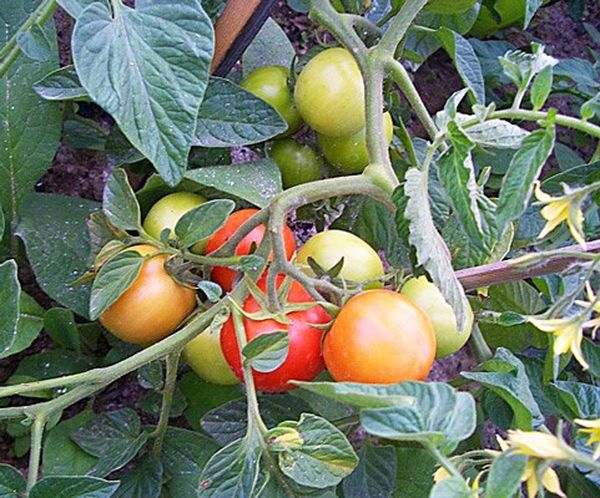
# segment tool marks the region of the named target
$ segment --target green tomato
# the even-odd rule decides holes
[[[286,188],[320,179],[322,175],[322,162],[318,154],[310,146],[301,144],[291,139],[282,139],[274,142],[271,146],[269,151],[269,155],[277,164],[281,172],[282,177],[283,187]]]
[[[302,125],[302,119],[295,105],[288,83],[290,73],[288,69],[282,66],[265,66],[253,70],[240,84],[242,87],[268,103],[279,112],[288,125],[288,129],[283,135],[287,135],[295,133]]]
[[[331,137],[324,135],[318,134],[319,143],[324,154],[329,163],[341,172],[348,174],[356,174],[361,173],[368,164],[369,160],[366,139],[365,128],[353,135],[342,137]],[[391,142],[393,137],[393,123],[390,114],[386,112],[384,115],[384,130],[388,146]]]
[[[480,9],[478,17],[471,30],[470,34],[477,37],[484,37],[493,34],[499,30],[506,28],[523,20],[526,12],[526,0],[497,0],[493,6],[493,10],[484,3]],[[550,0],[544,0],[543,3],[546,3]]]
[[[437,359],[445,357],[461,349],[470,337],[472,329],[473,317],[471,309],[466,330],[460,333],[458,332],[457,327],[456,317],[452,308],[446,301],[438,288],[425,277],[422,276],[417,278],[412,278],[407,281],[401,289],[400,293],[410,299],[421,308],[429,316],[435,331],[437,345],[436,354]]]
[[[160,235],[163,230],[167,228],[171,230],[171,237],[175,237],[173,231],[180,218],[187,212],[205,202],[206,200],[200,195],[188,192],[177,192],[168,195],[162,198],[152,206],[145,218],[143,225],[144,230],[152,237],[157,240],[160,240]],[[193,251],[199,253],[204,251],[205,242],[200,242],[193,247]]]
[[[365,116],[364,87],[362,75],[356,62],[350,52],[342,48],[332,48],[323,51],[310,60],[297,79],[294,97],[299,112],[308,125],[321,134],[334,137],[353,135],[365,127]]]
[[[303,271],[310,275],[315,275],[308,264],[308,257],[312,258],[324,271],[332,269],[343,257],[344,261],[341,271],[336,276],[352,282],[361,283],[384,276],[384,270],[382,262],[376,251],[368,244],[354,234],[340,230],[328,230],[318,233],[306,242],[298,252],[296,262],[303,267]],[[366,285],[366,289],[383,287],[381,282],[373,282]]]
[[[223,385],[234,385],[240,382],[233,372],[226,360],[221,348],[219,333],[212,333],[207,329],[192,340],[185,347],[183,353],[185,360],[196,374],[203,379],[214,384]]]

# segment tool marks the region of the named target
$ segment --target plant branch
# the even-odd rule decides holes
[[[31,441],[26,490],[27,496],[36,483],[38,478],[40,464],[43,436],[47,419],[47,415],[44,413],[36,417],[34,420],[31,431]]]
[[[166,365],[166,371],[161,410],[158,424],[155,431],[152,435],[155,439],[153,449],[154,455],[158,457],[161,453],[163,440],[168,426],[177,377],[177,371],[182,350],[180,349],[171,353],[167,356],[165,361]]]
[[[452,462],[445,456],[431,443],[428,442],[423,444],[425,448],[448,472],[452,476],[460,478],[461,480],[465,480],[464,479],[461,474]]]
[[[407,0],[404,4],[383,36],[377,49],[389,56],[393,57],[399,44],[404,37],[410,26],[418,14],[424,7],[428,0]]]
[[[36,24],[43,26],[57,7],[56,0],[44,0],[33,12],[18,30],[17,30],[0,51],[0,79],[4,76],[21,52],[16,40],[20,34],[28,31]]]

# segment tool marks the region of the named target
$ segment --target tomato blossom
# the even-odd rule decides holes
[[[565,448],[565,445],[555,435],[534,431],[512,430],[508,432],[508,447],[514,449],[515,453],[522,454],[539,459],[546,460],[564,460],[569,458],[569,455]]]
[[[585,324],[580,316],[573,316],[573,317],[542,319],[534,317],[529,317],[528,321],[538,329],[544,332],[552,333],[555,337],[553,348],[554,354],[558,356],[566,353],[570,350],[584,370],[590,368],[584,357],[581,349],[581,345],[583,338],[583,328]]]
[[[583,433],[589,434],[588,440],[586,445],[590,446],[596,444],[596,447],[594,451],[593,457],[594,461],[600,457],[600,419],[590,420],[575,419],[575,423],[582,427],[579,431]]]
[[[566,221],[571,234],[576,241],[585,249],[586,245],[583,230],[583,222],[584,218],[581,205],[586,195],[579,192],[568,194],[558,197],[553,197],[545,193],[541,190],[540,183],[536,181],[535,192],[535,196],[540,203],[545,204],[541,211],[541,215],[547,222],[538,236],[538,239],[543,238],[550,233],[564,221]]]

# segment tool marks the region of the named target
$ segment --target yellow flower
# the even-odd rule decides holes
[[[440,466],[433,475],[433,479],[435,483],[440,482],[451,477],[451,474],[442,466]],[[479,488],[480,480],[484,472],[479,472],[474,480],[470,485],[473,492],[474,490],[474,496],[477,496],[477,491]],[[469,480],[466,482],[469,483]]]
[[[528,321],[541,331],[551,333],[555,336],[553,351],[555,355],[561,355],[566,353],[570,350],[584,370],[588,369],[589,365],[584,358],[581,348],[581,344],[583,339],[583,328],[584,324],[579,317],[572,317],[548,319],[540,319],[533,317],[529,317]]]
[[[592,328],[592,334],[594,337],[596,333],[600,326],[600,300],[598,300],[591,287],[590,282],[586,282],[586,287],[587,301],[577,300],[576,299],[575,303],[580,306],[589,309],[590,312],[594,312],[596,315],[596,317],[589,320],[584,323],[583,328]]]
[[[533,498],[537,496],[540,486],[537,475],[537,466],[538,462],[535,460],[529,460],[527,464],[524,472],[521,478],[521,482],[525,482],[529,498]],[[550,492],[563,498],[567,498],[561,488],[560,481],[555,471],[549,467],[544,472],[542,476],[542,486]]]
[[[583,232],[583,223],[584,217],[581,207],[584,197],[580,194],[570,195],[566,195],[559,197],[553,197],[543,192],[538,181],[535,185],[535,196],[539,202],[546,205],[541,211],[541,215],[547,222],[538,236],[539,239],[543,238],[551,232],[564,221],[566,221],[571,234],[576,241],[585,249],[586,243]]]
[[[590,446],[596,444],[597,444],[596,448],[593,455],[594,461],[600,457],[600,437],[600,419],[590,420],[575,419],[575,423],[584,428],[579,429],[580,432],[590,434],[586,445]]]
[[[530,431],[512,430],[508,432],[508,443],[510,448],[514,448],[515,453],[522,454],[542,460],[562,460],[570,458],[565,450],[562,442],[555,435],[534,431]]]

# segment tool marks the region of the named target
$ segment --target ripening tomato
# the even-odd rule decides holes
[[[287,123],[289,129],[283,134],[287,135],[295,133],[301,126],[303,122],[295,105],[293,97],[288,84],[288,80],[290,75],[289,69],[282,66],[265,66],[256,69],[249,73],[240,84],[243,88],[247,90],[268,103],[277,110]]]
[[[331,137],[324,135],[318,134],[318,140],[324,155],[330,164],[338,170],[346,174],[357,174],[362,172],[368,164],[369,160],[366,139],[365,128],[352,135],[340,137]],[[384,131],[388,145],[391,144],[393,136],[393,123],[390,114],[386,112],[384,115]]]
[[[291,139],[283,139],[274,141],[269,150],[269,155],[276,163],[282,175],[282,183],[284,188],[289,188],[300,184],[318,180],[322,177],[322,169],[323,165],[321,159],[314,149],[307,145],[301,144]]]
[[[261,335],[281,331],[287,331],[289,335],[289,347],[287,356],[283,364],[273,371],[265,373],[253,371],[253,378],[257,389],[266,392],[286,392],[295,386],[287,382],[291,380],[309,381],[314,379],[323,369],[322,349],[321,345],[323,330],[312,325],[329,323],[330,318],[326,311],[320,306],[315,306],[306,310],[290,312],[287,316],[289,323],[280,323],[273,319],[259,320],[243,319],[246,336],[248,342]],[[232,317],[230,317],[221,331],[221,346],[226,359],[239,379],[243,380],[243,374],[238,346]],[[297,281],[293,281],[288,296],[288,303],[309,303],[314,301],[307,292]],[[246,313],[255,313],[260,311],[260,306],[251,295],[244,304],[243,308]],[[265,279],[261,279],[258,284],[260,289],[265,290]]]
[[[327,271],[334,267],[344,257],[344,264],[337,276],[351,282],[360,283],[382,277],[384,273],[383,263],[375,250],[368,244],[354,234],[340,230],[328,230],[317,234],[307,241],[298,251],[296,262],[303,266],[303,271],[310,275],[315,275],[308,264],[308,259],[312,258],[323,270]],[[365,288],[373,288],[382,286],[381,282],[373,282],[366,285]]]
[[[440,291],[433,283],[429,282],[425,276],[409,279],[403,286],[400,293],[410,299],[424,311],[430,319],[434,328],[436,339],[436,359],[445,357],[461,349],[470,337],[471,333],[473,316],[471,311],[470,318],[466,331],[462,332],[458,332],[456,317],[452,308],[446,301]]]
[[[229,385],[238,384],[239,380],[235,375],[226,360],[221,349],[220,338],[220,334],[207,329],[189,342],[185,347],[183,353],[185,359],[195,373],[203,379],[209,382],[220,385]]]
[[[332,48],[323,51],[310,60],[297,79],[294,96],[297,108],[306,123],[318,133],[332,137],[347,136],[358,132],[365,127],[365,116],[364,87],[362,75],[356,62],[350,52],[342,48]]]
[[[178,284],[167,272],[164,266],[167,259],[167,255],[161,254],[144,261],[140,274],[134,282],[100,317],[101,324],[113,334],[124,341],[135,344],[148,344],[153,343],[165,337],[175,331],[180,323],[193,311],[196,305],[196,295],[194,291]],[[147,255],[157,251],[156,247],[149,245],[139,245],[126,249],[136,251],[142,255]]]
[[[207,255],[214,252],[226,243],[243,224],[259,211],[256,209],[243,209],[231,214],[223,226],[212,235],[208,241],[206,248]],[[263,238],[266,229],[264,225],[259,225],[243,238],[241,242],[236,246],[235,253],[236,256],[248,255],[253,249],[259,246]],[[237,273],[235,270],[225,267],[214,267],[211,274],[212,279],[219,284],[224,291],[228,292],[232,290]],[[286,255],[290,260],[295,251],[295,241],[293,233],[289,227],[285,226],[284,231],[284,242],[286,251]]]
[[[157,240],[160,240],[160,235],[163,230],[167,228],[171,230],[171,237],[175,237],[173,232],[178,221],[184,214],[196,207],[204,203],[206,199],[197,194],[189,192],[176,192],[163,197],[152,206],[145,218],[143,225],[144,230],[152,237]],[[202,241],[194,246],[193,251],[197,253],[203,252],[206,242]]]
[[[335,381],[342,381],[381,384],[392,384],[404,381],[425,380],[433,363],[436,349],[435,334],[431,322],[425,313],[409,299],[389,290],[377,289],[365,291],[351,298],[340,311],[324,341],[324,357],[326,366]]]

